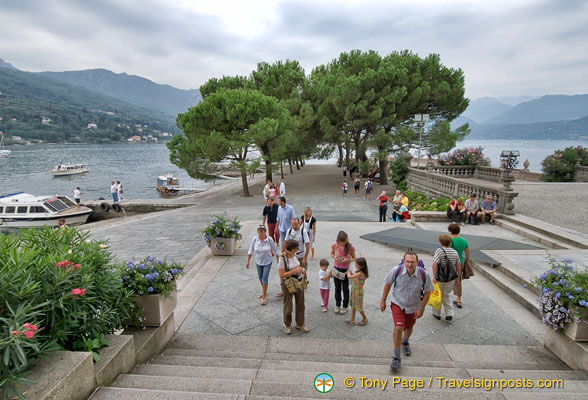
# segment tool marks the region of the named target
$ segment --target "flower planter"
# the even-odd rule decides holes
[[[580,312],[580,316],[581,320],[580,322],[573,321],[567,324],[565,330],[564,328],[564,333],[573,340],[578,341],[588,341],[588,323],[584,322],[584,321],[588,320],[588,311],[584,309]]]
[[[210,248],[212,255],[216,255],[229,256],[235,252],[236,248],[236,238],[212,238],[211,241]]]
[[[135,299],[136,304],[142,309],[144,316],[144,325],[149,326],[161,326],[167,319],[174,310],[177,304],[177,292],[173,291],[170,298],[157,294],[141,296],[136,296]]]

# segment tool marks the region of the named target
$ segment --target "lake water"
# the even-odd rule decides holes
[[[161,196],[154,186],[157,176],[169,172],[180,178],[183,187],[202,188],[206,183],[189,178],[186,173],[170,163],[168,148],[163,144],[122,144],[41,145],[23,146],[11,146],[12,154],[8,157],[0,158],[0,193],[7,192],[22,191],[33,194],[64,194],[72,196],[72,190],[79,185],[84,193],[81,199],[92,200],[101,197],[110,198],[110,181],[119,180],[123,183],[126,199],[140,199],[157,198]],[[530,161],[530,171],[541,172],[541,161],[555,150],[578,145],[588,147],[588,140],[580,141],[555,141],[537,140],[533,141],[511,140],[487,141],[467,140],[457,144],[459,148],[480,146],[484,148],[484,154],[491,159],[493,166],[499,166],[501,150],[518,150],[521,154],[519,167],[526,158]],[[52,177],[51,170],[55,165],[69,162],[87,164],[90,172],[66,177]],[[308,163],[334,163],[334,160],[312,160]]]

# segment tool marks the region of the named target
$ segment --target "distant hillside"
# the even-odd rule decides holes
[[[471,126],[471,132],[467,139],[530,139],[553,140],[567,140],[588,139],[588,115],[581,118],[561,121],[520,124],[484,124]]]
[[[5,62],[1,57],[0,60],[0,68],[10,69],[13,70],[17,70],[16,68],[9,63]]]
[[[548,95],[540,98],[519,104],[499,115],[484,122],[490,124],[534,123],[539,122],[559,121],[582,117],[588,114],[588,95],[576,95],[572,96],[558,95]]]
[[[471,119],[477,123],[481,123],[497,116],[512,108],[512,106],[503,103],[494,98],[488,97],[482,98],[470,101],[470,104],[462,116]]]
[[[181,90],[168,85],[157,84],[147,79],[135,75],[117,74],[105,69],[91,69],[91,70],[56,72],[41,72],[40,75],[54,79],[73,85],[97,91],[135,105],[171,115],[175,118],[178,113],[184,112],[190,107],[194,106],[202,99],[199,90]]]
[[[38,139],[50,142],[118,142],[136,134],[142,135],[155,134],[161,132],[180,133],[175,124],[175,118],[169,115],[144,109],[99,93],[44,77],[37,74],[2,68],[0,72],[0,128],[8,138],[15,135],[28,139]],[[45,117],[45,124],[41,121]]]
[[[514,106],[521,103],[530,101],[538,98],[542,96],[521,95],[519,96],[504,96],[496,97],[496,101],[497,100],[505,104],[512,106]]]

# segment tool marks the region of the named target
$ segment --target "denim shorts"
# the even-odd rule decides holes
[[[259,279],[262,284],[268,284],[268,280],[270,271],[271,269],[272,263],[269,264],[264,266],[256,264],[258,273]]]

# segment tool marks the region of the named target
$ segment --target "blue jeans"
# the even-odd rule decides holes
[[[281,247],[284,242],[286,236],[286,232],[289,230],[281,231],[280,229],[280,249],[281,251]]]
[[[258,273],[259,279],[262,284],[268,284],[268,280],[270,271],[271,269],[272,263],[269,264],[264,266],[256,264]]]
[[[113,201],[114,202],[118,202],[118,194],[116,193],[112,193]]]

